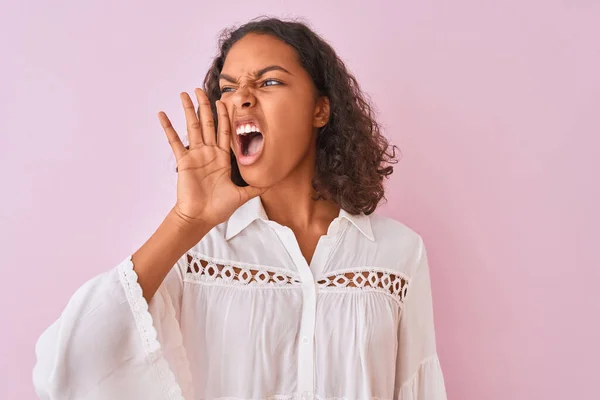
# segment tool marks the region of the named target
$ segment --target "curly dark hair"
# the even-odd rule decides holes
[[[239,27],[229,28],[222,31],[218,43],[219,51],[205,77],[204,82],[205,91],[210,101],[214,119],[218,124],[215,101],[221,98],[219,79],[227,54],[235,43],[249,33],[273,35],[295,49],[300,63],[310,76],[320,96],[328,96],[330,103],[330,115],[328,123],[319,130],[317,140],[316,171],[312,184],[317,194],[317,199],[332,199],[343,209],[352,214],[364,213],[368,215],[373,213],[384,196],[383,178],[394,172],[391,164],[396,163],[395,154],[396,146],[390,146],[388,141],[381,133],[371,105],[360,89],[357,80],[349,71],[330,45],[303,22],[289,21],[268,17],[259,17]],[[247,186],[241,175],[233,152],[231,151],[232,181],[240,186]]]

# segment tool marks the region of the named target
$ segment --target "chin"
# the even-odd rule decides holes
[[[258,188],[268,188],[273,186],[282,179],[273,173],[274,169],[272,168],[262,168],[258,165],[246,166],[242,166],[238,165],[239,170],[242,177],[245,182],[249,185]]]

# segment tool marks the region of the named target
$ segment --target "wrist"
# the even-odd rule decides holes
[[[214,227],[202,220],[189,218],[180,212],[176,206],[170,210],[165,219],[165,221],[180,233],[186,237],[199,240]]]

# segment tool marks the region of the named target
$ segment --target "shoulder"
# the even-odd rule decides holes
[[[417,248],[422,246],[422,236],[412,228],[397,219],[376,214],[372,214],[369,216],[374,237],[376,241],[382,244],[386,243],[391,245],[412,248]]]
[[[424,248],[423,240],[420,234],[415,230],[404,223],[396,219],[376,214],[369,215],[371,227],[375,241],[379,250],[392,256],[400,268],[410,274],[420,258]]]

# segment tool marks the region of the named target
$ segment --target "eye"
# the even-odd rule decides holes
[[[221,94],[226,93],[227,93],[234,90],[233,88],[229,87],[224,87],[220,89]]]
[[[268,79],[263,82],[263,86],[270,86],[281,85],[283,84],[279,81],[274,79]]]

